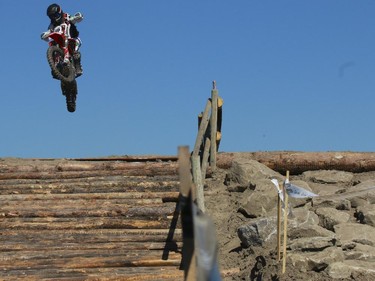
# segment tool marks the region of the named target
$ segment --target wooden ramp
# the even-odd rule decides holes
[[[0,159],[0,280],[183,280],[184,272],[180,269],[181,263],[182,233],[178,207],[179,185],[177,159],[170,157],[125,157],[104,159]]]

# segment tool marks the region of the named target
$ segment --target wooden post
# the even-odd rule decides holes
[[[207,169],[209,156],[210,144],[211,142],[209,138],[207,137],[205,141],[204,149],[203,153],[202,162],[202,168],[201,166],[202,172],[202,180],[204,181],[206,177],[206,173]]]
[[[178,166],[180,185],[180,191],[181,195],[187,198],[189,195],[192,186],[190,168],[191,166],[190,162],[189,147],[187,146],[180,146],[178,149]]]
[[[200,159],[199,155],[192,155],[191,160],[192,158],[192,164],[193,180],[196,187],[196,193],[197,205],[200,210],[204,213],[205,212],[204,197],[203,185],[201,168],[200,163]]]
[[[189,150],[188,146],[179,147],[178,159],[179,167],[180,190],[181,196],[181,219],[183,234],[182,261],[182,266],[184,270],[184,281],[196,281],[196,259],[194,241],[194,234],[192,196],[192,186],[190,168],[190,159]]]
[[[287,248],[287,232],[288,214],[288,195],[286,191],[285,184],[283,189],[284,195],[284,205],[285,203],[284,212],[284,232],[283,251],[283,260],[282,273],[284,274],[286,270]],[[286,180],[289,181],[289,171],[287,171],[286,174]]]
[[[210,117],[209,116],[210,109],[212,105],[212,101],[208,100],[204,111],[201,117],[200,116],[197,118],[201,119],[197,122],[199,122],[199,129],[194,148],[193,153],[195,156],[199,154],[199,151],[202,144],[205,133],[207,129]]]
[[[213,81],[213,89],[211,92],[211,100],[212,104],[211,117],[210,126],[211,124],[211,141],[210,158],[210,162],[211,170],[214,171],[216,170],[216,162],[217,142],[216,140],[217,136],[217,125],[218,105],[218,92],[216,88],[216,83],[217,82]]]
[[[277,195],[278,197],[277,214],[277,260],[280,261],[281,259],[281,223],[282,205],[282,201],[279,194]],[[281,188],[280,185],[279,187]]]

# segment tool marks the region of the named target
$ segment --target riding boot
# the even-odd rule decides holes
[[[82,75],[83,73],[81,62],[81,53],[78,51],[76,51],[73,55],[74,63],[76,71],[76,77],[78,77]]]

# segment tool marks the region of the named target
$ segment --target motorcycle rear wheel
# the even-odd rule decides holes
[[[47,50],[47,59],[50,67],[55,77],[63,82],[67,82],[68,83],[72,82],[75,78],[75,70],[73,64],[73,63],[66,64],[62,63],[64,59],[64,53],[62,49],[61,49],[57,46],[50,46]]]

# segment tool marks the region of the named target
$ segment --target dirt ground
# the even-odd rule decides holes
[[[224,184],[226,175],[228,171],[219,169],[212,178],[206,179],[205,188],[205,196],[206,212],[213,220],[215,224],[218,240],[219,253],[218,255],[220,270],[226,273],[223,281],[236,280],[275,280],[273,281],[292,280],[317,281],[334,280],[323,271],[321,272],[310,271],[306,272],[301,272],[299,268],[294,267],[287,263],[286,272],[281,275],[282,263],[277,261],[277,240],[271,241],[264,246],[257,246],[246,248],[241,246],[241,242],[237,234],[238,227],[245,224],[251,219],[247,218],[238,211],[240,201],[243,196],[242,192],[229,191],[227,186]],[[349,279],[333,279],[336,280],[347,280],[370,281],[369,277],[358,275]],[[366,173],[366,177],[375,178],[375,172]]]

